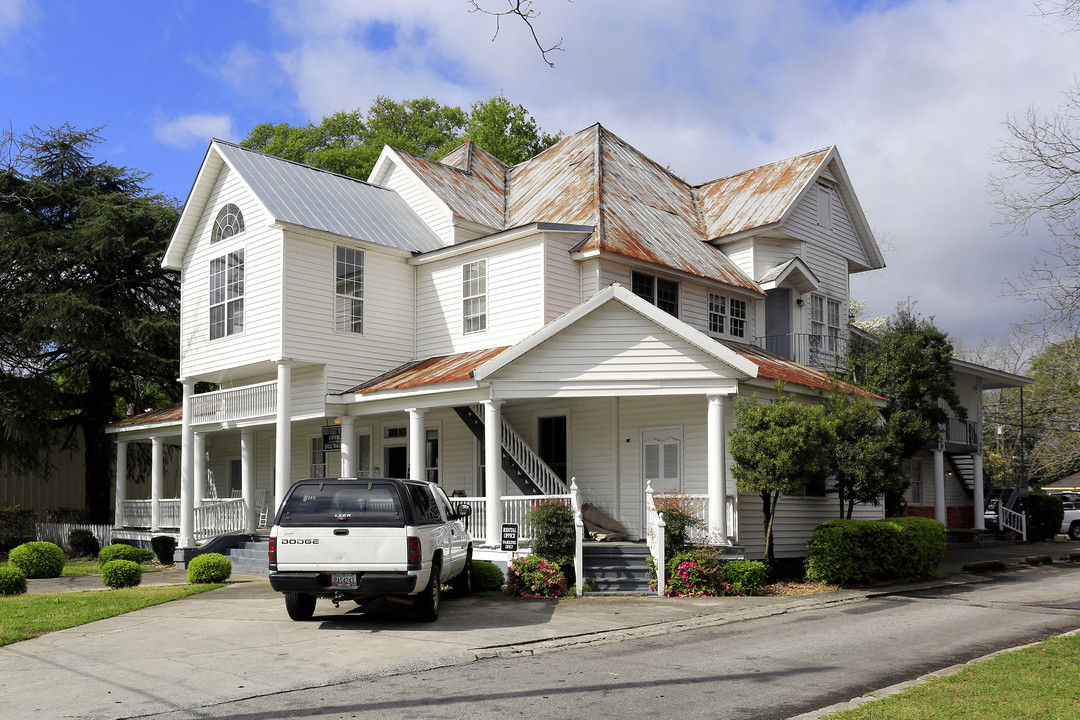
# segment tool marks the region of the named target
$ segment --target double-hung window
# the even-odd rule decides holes
[[[840,315],[840,302],[820,295],[811,295],[811,320],[810,325],[811,341],[818,344],[821,350],[833,353],[839,351],[839,339],[841,334]]]
[[[709,324],[709,329],[712,334],[726,335],[741,339],[746,337],[747,305],[746,301],[710,293],[708,298]]]
[[[244,327],[244,295],[245,289],[244,250],[240,249],[221,257],[211,259],[210,267],[209,329],[211,340],[217,339],[242,332]]]
[[[462,268],[462,290],[463,334],[486,331],[487,326],[487,283],[486,260],[480,260],[464,264]]]
[[[673,316],[678,317],[679,311],[679,286],[677,282],[635,271],[631,271],[631,288],[632,292]]]
[[[364,252],[356,249],[337,246],[335,265],[335,326],[337,331],[363,334],[364,277]]]

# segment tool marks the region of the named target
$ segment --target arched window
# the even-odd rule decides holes
[[[224,206],[218,213],[211,242],[216,242],[220,240],[226,239],[244,231],[244,223],[242,214],[239,208],[234,204],[231,203]]]

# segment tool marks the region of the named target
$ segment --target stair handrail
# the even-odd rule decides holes
[[[574,521],[575,531],[575,555],[574,564],[576,583],[576,595],[579,597],[583,595],[584,589],[583,547],[584,527],[576,477],[571,477],[570,498]]]
[[[1027,518],[1025,513],[1015,511],[1003,506],[999,503],[998,507],[999,527],[1009,529],[1020,534],[1022,541],[1026,542],[1026,522]]]
[[[558,476],[528,445],[504,418],[502,425],[502,444],[504,449],[522,469],[533,483],[546,495],[565,495],[570,493],[570,489]]]

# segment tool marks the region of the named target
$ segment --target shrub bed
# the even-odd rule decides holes
[[[695,547],[674,554],[666,560],[665,595],[671,597],[691,597],[751,595],[763,588],[768,579],[768,572],[763,563],[756,561],[726,560],[719,549],[707,547]],[[657,589],[654,559],[649,558],[651,589]]]
[[[97,557],[100,551],[100,544],[98,540],[91,530],[83,528],[74,528],[68,532],[68,546],[73,557]]]
[[[138,563],[128,560],[119,559],[105,563],[102,567],[102,580],[103,584],[113,589],[138,586],[141,582],[142,568]]]
[[[472,578],[474,592],[491,592],[501,590],[506,581],[502,570],[495,564],[491,562],[479,560],[472,560],[472,567],[473,578]]]
[[[0,567],[0,596],[13,596],[27,593],[26,574],[16,567],[9,566],[5,567]]]
[[[871,521],[859,520],[833,520],[820,524],[815,530],[807,546],[806,578],[840,586],[861,585],[902,580],[928,576],[935,572],[944,555],[946,535],[943,523],[927,518],[907,517]]]
[[[126,560],[141,564],[149,562],[153,560],[154,554],[151,550],[143,548],[138,548],[128,544],[122,543],[117,543],[102,548],[98,555],[98,561],[102,566],[114,560]]]
[[[1027,499],[1028,529],[1029,540],[1035,541],[1042,540],[1052,540],[1060,531],[1064,516],[1064,504],[1060,497],[1053,496],[1041,491],[1032,491]]]
[[[510,563],[507,574],[506,594],[513,597],[534,598],[563,596],[567,589],[567,583],[559,564],[534,554],[521,558],[516,558]]]
[[[218,553],[203,553],[192,558],[188,565],[187,577],[189,583],[218,583],[225,582],[231,575],[231,562],[225,557]]]
[[[9,557],[10,564],[20,569],[28,579],[60,577],[66,560],[63,550],[53,543],[42,541],[26,542],[11,550]]]

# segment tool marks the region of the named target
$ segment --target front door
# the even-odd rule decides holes
[[[408,469],[407,465],[408,457],[408,447],[403,445],[385,447],[385,477],[403,479],[408,478]]]
[[[682,489],[681,471],[682,467],[682,427],[648,429],[642,431],[642,450],[643,490],[650,482],[655,493]]]

